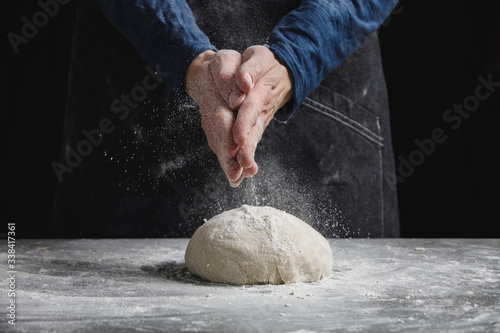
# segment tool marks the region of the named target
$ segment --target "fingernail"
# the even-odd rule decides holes
[[[235,108],[240,105],[242,101],[241,100],[243,96],[241,93],[241,92],[234,90],[236,91],[231,92],[229,96],[229,105],[231,108]]]
[[[251,86],[252,89],[254,86],[254,84],[253,84],[251,75],[248,72],[247,75],[246,73],[244,77],[245,81],[247,81]]]
[[[237,181],[229,181],[230,186],[234,188],[238,187],[240,183]]]

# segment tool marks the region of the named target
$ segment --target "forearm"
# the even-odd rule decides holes
[[[185,0],[172,1],[168,0],[94,0],[104,14],[116,29],[127,38],[140,56],[159,72],[163,73],[163,78],[169,87],[178,92],[183,90],[183,78],[191,61],[201,53],[207,50],[216,50],[207,37],[197,26],[191,10]]]
[[[285,113],[278,115],[283,120],[287,120],[308,95],[317,88],[325,76],[333,70],[351,54],[380,26],[396,4],[398,0],[303,0],[298,8],[287,15],[281,20],[270,35],[266,46],[286,65],[293,80],[294,92],[293,100]]]

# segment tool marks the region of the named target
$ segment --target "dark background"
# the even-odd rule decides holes
[[[495,7],[495,1],[445,1],[402,1],[380,30],[381,42],[390,103],[393,140],[396,157],[407,158],[417,147],[413,140],[430,138],[433,129],[442,128],[448,137],[403,183],[398,183],[402,237],[500,237],[498,210],[499,169],[498,156],[500,149],[499,127],[500,95],[498,91],[481,104],[479,108],[455,131],[442,119],[444,112],[455,103],[461,104],[467,96],[474,95],[480,74],[485,78],[492,73],[494,81],[500,82],[500,13]],[[31,21],[34,13],[41,10],[36,1],[18,1],[5,3],[1,15],[2,46],[0,103],[2,112],[1,188],[2,192],[1,222],[16,222],[17,237],[50,237],[47,231],[51,214],[56,178],[51,166],[52,161],[57,160],[66,100],[66,87],[76,0],[61,6],[58,14],[15,54],[6,36],[11,31],[20,34],[23,15]]]

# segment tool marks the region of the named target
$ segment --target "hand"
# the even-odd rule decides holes
[[[239,185],[244,178],[243,169],[236,159],[238,147],[233,138],[233,126],[235,121],[233,111],[240,107],[246,95],[237,88],[235,74],[241,63],[242,57],[237,51],[223,50],[216,53],[210,50],[202,53],[190,64],[185,77],[186,92],[192,97],[199,106],[202,118],[202,127],[205,133],[210,148],[217,155],[219,162],[227,177],[231,186],[235,187]],[[231,103],[232,108],[228,107]]]
[[[235,157],[243,170],[243,177],[252,177],[257,173],[258,167],[254,158],[256,148],[261,139],[264,131],[274,116],[275,112],[283,106],[293,97],[292,83],[287,68],[278,61],[270,50],[263,46],[252,46],[243,53],[243,62],[236,74],[236,82],[238,89],[246,94],[235,121],[233,131],[234,142],[239,148]]]

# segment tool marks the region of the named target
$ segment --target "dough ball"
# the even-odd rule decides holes
[[[271,207],[244,205],[238,208],[224,212],[214,217],[198,228],[189,242],[185,255],[186,265],[190,272],[206,280],[222,283],[239,285],[252,284],[277,284],[315,281],[329,276],[332,270],[333,262],[330,245],[322,235],[306,223],[294,216],[283,211]]]

